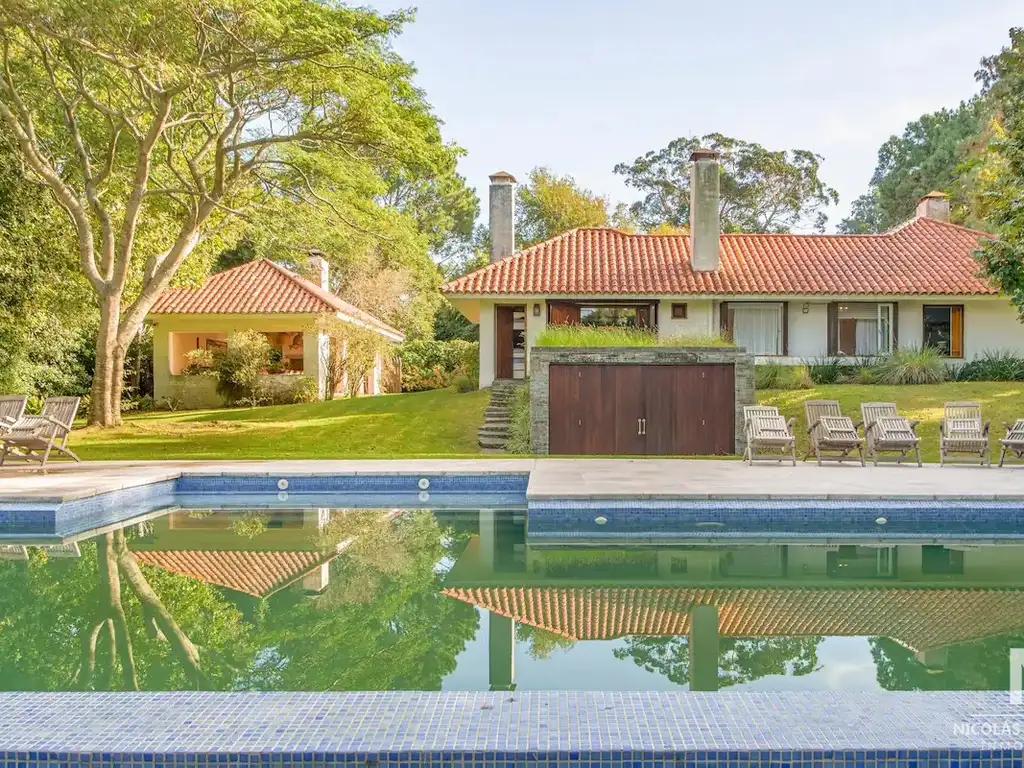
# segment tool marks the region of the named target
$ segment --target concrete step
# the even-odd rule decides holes
[[[489,415],[485,414],[484,419],[484,424],[490,424],[499,423],[506,424],[510,421],[507,415]]]
[[[484,449],[494,449],[503,450],[506,443],[505,437],[481,436],[478,439],[478,445]]]
[[[505,423],[486,423],[478,428],[478,435],[500,435],[504,436],[508,434],[509,426],[507,422]]]

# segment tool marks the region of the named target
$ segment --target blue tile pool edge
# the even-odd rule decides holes
[[[159,764],[193,766],[231,764],[311,766],[337,763],[394,767],[462,765],[466,768],[508,768],[513,766],[677,766],[833,768],[837,766],[873,768],[1020,767],[1024,758],[1024,709],[1004,692],[974,693],[728,692],[715,693],[576,693],[572,692],[434,693],[14,693],[0,694],[0,762],[28,767],[47,765],[138,766]]]

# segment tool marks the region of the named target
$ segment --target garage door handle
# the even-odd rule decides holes
[[[642,422],[643,420],[638,418],[638,430],[637,435],[642,435],[643,434],[642,429]]]

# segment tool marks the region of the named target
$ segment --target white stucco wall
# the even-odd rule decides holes
[[[493,383],[495,376],[495,317],[493,301],[481,301],[479,311],[479,334],[480,388],[488,387]]]
[[[672,299],[664,299],[659,302],[658,309],[658,335],[663,338],[685,335],[702,335],[717,331],[717,323],[713,322],[714,317],[712,300],[702,299],[692,300]],[[673,303],[687,303],[687,319],[673,319],[671,309]]]

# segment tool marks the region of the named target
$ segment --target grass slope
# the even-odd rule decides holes
[[[82,459],[189,459],[390,458],[394,457],[473,454],[478,452],[476,431],[489,398],[489,391],[461,394],[449,389],[427,392],[369,397],[308,404],[168,413],[160,412],[128,416],[123,426],[115,429],[85,429],[74,432],[72,446]]]
[[[857,423],[861,421],[860,408],[861,402],[895,402],[902,415],[921,421],[916,433],[921,437],[923,459],[927,462],[939,462],[938,442],[939,424],[945,402],[961,400],[978,401],[982,404],[984,417],[991,420],[993,453],[998,458],[998,439],[1006,434],[1000,423],[1006,421],[1011,423],[1024,415],[1024,382],[948,382],[940,384],[895,386],[873,385],[827,385],[805,390],[766,390],[758,392],[758,400],[760,404],[777,406],[786,417],[796,417],[795,433],[798,439],[798,457],[802,458],[808,446],[803,401],[810,399],[825,399],[838,400],[843,411]]]
[[[489,398],[489,391],[461,394],[448,389],[436,391],[296,405],[170,413],[162,412],[130,416],[123,427],[108,430],[76,429],[71,444],[83,459],[189,459],[386,458],[412,456],[477,455],[476,431]],[[903,414],[923,422],[919,427],[925,461],[938,461],[938,425],[944,401],[979,400],[993,425],[993,443],[1004,434],[999,422],[1024,417],[1024,383],[972,383],[951,382],[935,385],[901,386],[855,385],[828,385],[806,390],[767,390],[757,393],[760,403],[778,406],[787,417],[795,416],[801,458],[807,446],[803,401],[807,399],[836,399],[855,422],[860,420],[860,403],[871,401],[895,402]]]

